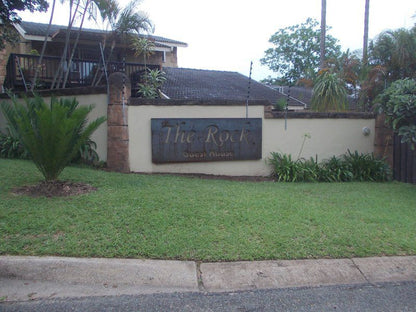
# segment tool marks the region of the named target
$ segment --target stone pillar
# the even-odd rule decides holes
[[[109,102],[107,112],[107,161],[107,166],[110,170],[120,172],[130,172],[129,159],[129,144],[128,121],[128,104],[131,94],[131,85],[127,76],[122,73],[114,73],[109,76]]]
[[[6,75],[7,64],[10,53],[9,49],[5,48],[6,49],[0,50],[0,92],[1,94],[4,83]]]
[[[374,154],[375,156],[381,158],[385,158],[390,167],[393,168],[393,130],[385,124],[385,114],[378,114],[376,118],[375,125],[375,131]]]

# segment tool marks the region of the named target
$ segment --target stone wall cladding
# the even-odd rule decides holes
[[[129,139],[127,119],[128,107],[128,101],[131,90],[131,85],[127,76],[121,73],[115,73],[110,75],[109,80],[109,102],[107,110],[107,140],[107,166],[110,170],[127,173],[130,172],[129,159]]]

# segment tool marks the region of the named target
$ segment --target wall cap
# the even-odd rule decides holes
[[[284,118],[293,119],[351,119],[374,119],[376,116],[376,114],[371,112],[322,112],[304,111],[298,112],[300,111],[288,111],[287,113],[283,111],[277,111],[271,110],[271,115],[266,118],[273,119],[286,119]]]
[[[51,90],[35,90],[34,93],[42,97],[53,96],[57,97],[58,96],[74,96],[79,95],[102,94],[107,94],[107,86],[97,86],[95,87],[85,87],[71,88]],[[14,93],[20,98],[26,97],[30,98],[35,96],[31,91],[23,92],[19,91]],[[0,93],[0,99],[9,99],[8,94],[4,93]]]
[[[194,99],[196,100],[188,99],[154,99],[134,98],[130,98],[129,105],[132,106],[147,106],[145,105],[154,106],[246,106],[246,101],[242,100],[213,99]],[[272,104],[267,100],[249,100],[249,106],[267,106]]]

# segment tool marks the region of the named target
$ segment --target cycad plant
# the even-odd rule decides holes
[[[0,107],[7,121],[9,126],[18,137],[39,170],[47,181],[56,180],[65,167],[68,165],[83,144],[89,139],[92,134],[107,118],[101,117],[89,122],[87,116],[92,110],[94,106],[80,106],[76,99],[62,99],[52,98],[50,104],[46,104],[43,98],[36,96],[31,99],[25,99],[25,104],[19,102],[13,95],[11,103],[3,102]]]
[[[312,109],[316,111],[341,111],[345,110],[347,99],[347,92],[343,82],[335,73],[331,73],[328,71],[322,71],[319,75],[313,89],[312,105]]]

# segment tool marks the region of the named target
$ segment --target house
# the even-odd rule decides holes
[[[128,64],[126,69],[132,71],[138,70],[137,66],[129,66],[129,64],[144,64],[144,56],[135,56],[132,48],[117,37],[112,37],[110,32],[96,29],[82,29],[74,56],[74,61],[70,68],[72,84],[88,85],[91,74],[97,67],[104,56],[106,62],[112,62],[108,70],[119,70],[124,64]],[[29,81],[37,63],[38,55],[41,51],[48,25],[39,23],[21,21],[23,22],[14,26],[19,35],[20,41],[16,46],[7,48],[0,52],[0,90],[4,83],[8,87],[17,83],[24,84]],[[48,36],[45,56],[39,79],[44,82],[52,79],[56,70],[65,45],[65,39],[68,31],[66,26],[51,25]],[[158,36],[146,35],[139,35],[153,42],[154,46],[152,55],[147,58],[146,63],[160,68],[164,66],[177,67],[177,48],[186,47],[186,43]],[[75,41],[79,28],[72,28],[70,35],[71,44]],[[114,38],[115,48],[111,48]],[[103,53],[100,52],[103,47]]]
[[[248,96],[249,78],[236,72],[178,68],[178,48],[188,47],[186,43],[158,36],[146,35],[140,35],[154,43],[153,53],[146,60],[146,67],[153,69],[162,69],[166,74],[167,79],[161,90],[166,98],[175,99],[233,100],[246,101]],[[14,90],[24,90],[30,86],[37,66],[38,70],[37,89],[48,89],[54,79],[55,74],[62,65],[60,60],[65,44],[65,39],[68,33],[66,26],[52,25],[49,31],[45,55],[41,65],[38,65],[39,53],[42,49],[48,25],[39,23],[21,21],[23,22],[14,26],[20,37],[20,41],[16,46],[7,48],[0,53],[0,92],[2,87]],[[105,84],[103,57],[107,65],[105,69],[109,72],[124,71],[131,79],[132,85],[136,85],[144,69],[145,61],[143,55],[135,56],[133,50],[119,38],[115,38],[115,48],[110,49],[114,38],[110,32],[94,29],[83,29],[80,33],[78,28],[73,28],[70,33],[70,42],[73,43],[78,33],[80,37],[72,64],[64,70],[69,72],[66,87],[92,86]],[[249,100],[268,100],[272,106],[280,100],[288,100],[287,94],[280,89],[275,89],[252,80],[250,84]],[[290,96],[288,109],[305,109],[305,103]],[[135,96],[137,91],[133,86],[131,95]]]

